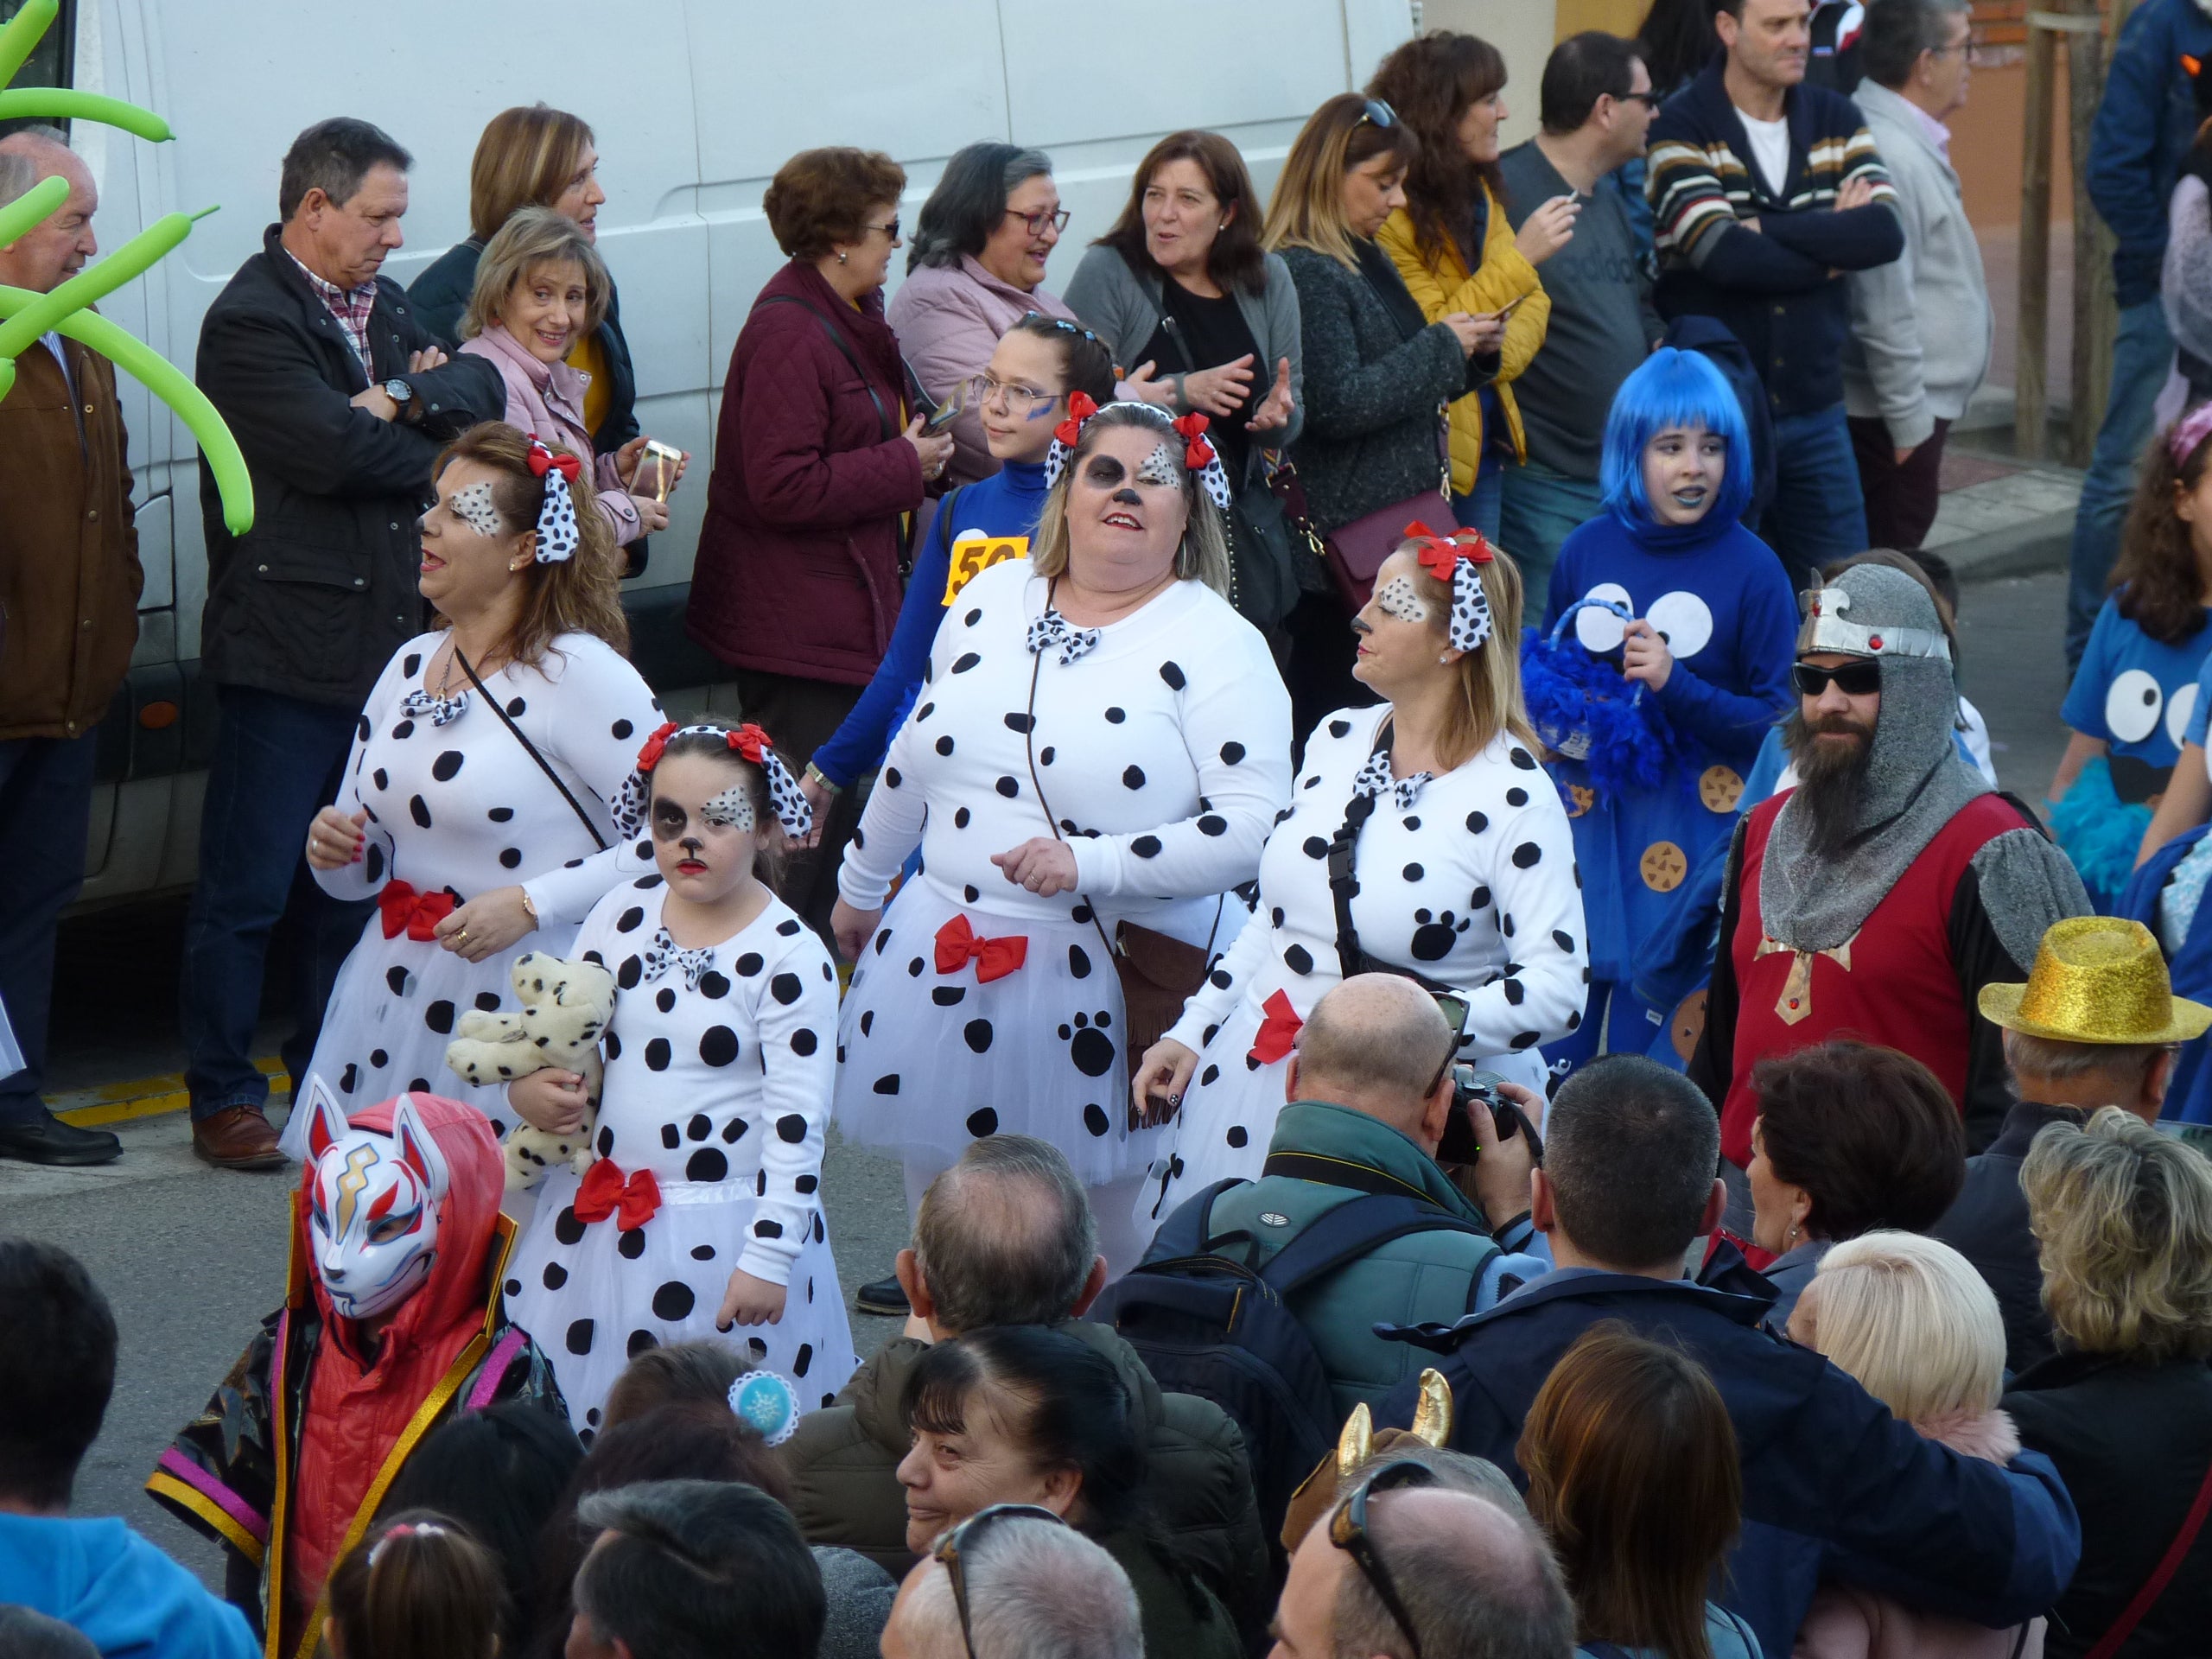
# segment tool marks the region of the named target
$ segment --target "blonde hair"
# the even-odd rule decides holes
[[[1066,504],[1081,461],[1107,430],[1134,428],[1155,436],[1175,450],[1187,514],[1185,528],[1174,557],[1173,572],[1178,580],[1198,580],[1226,599],[1230,592],[1230,556],[1222,516],[1195,474],[1183,463],[1182,439],[1166,425],[1166,416],[1143,404],[1113,402],[1084,421],[1072,454],[1067,458],[1043,504],[1029,553],[1033,573],[1052,580],[1066,573],[1071,549]]]
[[[585,289],[587,312],[583,334],[595,333],[604,321],[611,302],[612,277],[592,241],[575,221],[550,208],[527,207],[516,212],[490,241],[479,259],[469,302],[459,327],[462,339],[474,338],[495,324],[512,291],[541,265],[574,264],[581,270]]]
[[[1996,1408],[2001,1395],[2006,1341],[1997,1300],[1973,1266],[1952,1246],[1916,1234],[1878,1230],[1835,1245],[1827,1252],[1798,1305],[1811,1323],[1810,1345],[1857,1380],[1902,1421],[1920,1423],[1956,1412],[1985,1413]]]
[[[512,107],[494,117],[481,134],[471,166],[470,201],[471,236],[488,244],[515,212],[526,207],[550,207],[565,192],[578,171],[584,154],[594,143],[592,129],[579,118],[542,104]]]
[[[2108,1106],[2097,1110],[2085,1127],[2061,1121],[2044,1127],[2033,1143],[2020,1173],[2044,1276],[2043,1298],[2058,1334],[2078,1351],[2136,1357],[2154,1362],[2212,1356],[2212,1165],[2193,1148],[2164,1135],[2122,1109]]]
[[[1523,592],[1518,565],[1502,550],[1494,549],[1492,560],[1477,565],[1491,611],[1491,635],[1479,649],[1465,653],[1453,666],[1459,694],[1450,705],[1439,739],[1439,762],[1454,769],[1481,752],[1503,730],[1535,753],[1541,748],[1527,714],[1521,678],[1518,645],[1522,629]],[[1414,587],[1428,607],[1435,632],[1446,639],[1452,601],[1452,587],[1417,564],[1414,572]],[[1408,552],[1419,545],[1409,539],[1401,543],[1395,552]]]
[[[1419,141],[1402,122],[1379,125],[1368,113],[1369,99],[1356,93],[1344,93],[1327,99],[1305,124],[1289,148],[1271,198],[1261,239],[1268,252],[1296,246],[1322,254],[1356,271],[1355,238],[1344,213],[1343,183],[1346,175],[1381,154],[1391,154],[1408,165],[1419,152]]]

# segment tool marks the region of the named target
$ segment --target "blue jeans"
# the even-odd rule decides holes
[[[1454,492],[1451,499],[1455,518],[1461,527],[1478,530],[1485,537],[1495,540],[1498,537],[1504,467],[1501,455],[1486,451],[1479,466],[1471,492],[1463,494]]]
[[[1605,511],[1597,481],[1575,478],[1532,461],[1504,470],[1498,543],[1516,562],[1523,580],[1525,622],[1539,622],[1547,610],[1550,575],[1560,546],[1573,531]]]
[[[89,732],[73,739],[31,738],[0,742],[0,996],[26,1065],[0,1085],[0,1124],[33,1123],[44,1119],[43,1084],[58,919],[83,886],[97,738]]]
[[[282,1059],[296,1083],[312,1055],[332,987],[373,905],[333,900],[315,883],[303,860],[307,830],[318,810],[335,798],[359,716],[353,709],[312,703],[255,689],[219,686],[219,728],[203,808],[199,880],[188,912],[184,946],[181,1022],[188,1055],[185,1076],[195,1121],[238,1104],[265,1105],[269,1083],[253,1065],[253,1037],[261,1006],[266,952],[273,928],[289,916],[292,930],[292,1034],[281,1046]]]
[[[1864,501],[1844,406],[1840,403],[1829,409],[1774,419],[1777,475],[1774,495],[1761,521],[1761,535],[1780,556],[1796,591],[1808,588],[1819,568],[1867,550]]]
[[[2070,550],[2065,652],[2069,676],[2078,665],[2105,595],[2124,520],[2135,489],[2138,461],[2152,435],[2154,404],[2166,380],[2175,350],[2159,299],[2154,297],[2119,311],[2109,398],[2079,499]]]

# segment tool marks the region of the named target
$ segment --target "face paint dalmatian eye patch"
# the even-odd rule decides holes
[[[1402,574],[1393,577],[1376,588],[1374,596],[1377,606],[1386,613],[1400,620],[1411,622],[1427,622],[1431,613],[1412,582]]]
[[[705,803],[700,810],[700,817],[706,823],[735,830],[742,833],[749,833],[754,830],[757,822],[750,791],[742,784],[723,791]]]
[[[449,503],[451,511],[480,536],[490,537],[501,534],[505,526],[493,502],[493,485],[487,481],[480,481],[454,492]]]
[[[1139,482],[1150,485],[1180,486],[1181,474],[1176,453],[1172,447],[1164,442],[1156,446],[1139,468],[1135,475]]]

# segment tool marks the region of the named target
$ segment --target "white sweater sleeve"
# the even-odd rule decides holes
[[[763,1185],[738,1268],[772,1283],[788,1284],[795,1259],[811,1230],[821,1225],[820,1180],[828,1118],[835,1086],[838,988],[828,956],[817,941],[804,937],[783,958],[758,1006],[758,1040],[764,1076],[760,1103]],[[800,993],[786,1004],[776,992],[787,976],[798,981]]]
[[[920,790],[908,786],[906,772],[913,741],[914,724],[911,712],[892,742],[862,817],[846,849],[838,875],[839,895],[857,911],[872,912],[882,908],[894,880],[920,841],[928,810]]]
[[[1186,1001],[1180,1015],[1166,1035],[1197,1052],[1202,1052],[1214,1031],[1223,1024],[1237,1005],[1252,975],[1266,960],[1273,948],[1271,926],[1258,913],[1250,915],[1228,950],[1214,963],[1196,992]]]
[[[1469,1006],[1463,1048],[1486,1054],[1515,1052],[1563,1035],[1578,1023],[1586,996],[1587,944],[1571,824],[1549,785],[1532,791],[1529,804],[1495,826],[1502,833],[1497,844],[1509,851],[1491,874],[1490,883],[1511,954],[1510,971],[1497,982],[1462,992]]]
[[[400,665],[405,657],[420,654],[423,647],[412,640],[392,657],[371,692],[357,721],[356,733],[334,804],[349,818],[366,810],[359,791],[365,751],[372,734],[389,721],[408,677]],[[334,899],[354,902],[374,896],[390,873],[393,844],[390,833],[372,818],[364,823],[363,858],[335,870],[308,869],[319,887]],[[381,857],[368,856],[371,847],[380,849]]]
[[[594,641],[587,645],[565,641],[556,696],[563,716],[547,760],[586,786],[590,794],[578,797],[588,813],[597,804],[601,827],[613,842],[608,848],[532,876],[522,884],[543,921],[578,922],[617,882],[648,873],[655,868],[649,840],[631,845],[614,839],[608,810],[634,768],[639,748],[663,720],[659,705],[635,668],[613,651]]]

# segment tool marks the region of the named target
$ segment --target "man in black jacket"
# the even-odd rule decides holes
[[[302,132],[283,159],[277,224],[213,302],[202,324],[195,378],[236,435],[253,478],[257,522],[245,537],[229,535],[203,458],[201,493],[208,570],[201,656],[219,702],[219,725],[203,812],[200,876],[187,927],[182,1006],[195,1153],[225,1167],[265,1167],[285,1161],[263,1112],[269,1088],[251,1057],[269,933],[288,912],[295,925],[294,1029],[281,1054],[295,1080],[310,1058],[336,971],[359,931],[366,906],[332,901],[309,879],[302,856],[308,822],[334,794],[364,699],[394,651],[423,627],[416,521],[429,498],[431,461],[445,440],[505,410],[504,389],[488,360],[447,357],[411,315],[400,284],[378,276],[385,256],[401,245],[410,155],[371,124],[340,117]]]
[[[1998,1299],[2006,1332],[2006,1368],[2017,1374],[2055,1352],[2050,1319],[2041,1299],[2043,1275],[2019,1174],[2035,1136],[2052,1122],[2082,1124],[2101,1106],[2118,1106],[2155,1127],[2174,1071],[2180,1044],[2212,1027],[2212,1008],[2171,995],[2169,974],[2156,939],[2140,923],[2115,918],[2084,917],[2057,922],[2046,932],[2026,983],[1988,983],[1980,992],[1980,1012],[2003,1031],[2004,1052],[2017,1098],[1988,1150],[1967,1160],[1965,1185],[1931,1235],[1955,1247],[1980,1274]]]

